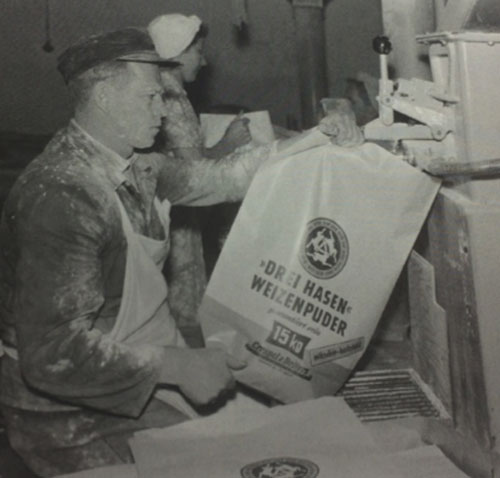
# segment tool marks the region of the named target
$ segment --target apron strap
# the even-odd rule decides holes
[[[121,213],[122,221],[122,225],[126,238],[130,234],[134,234],[135,232],[133,229],[131,222],[123,204],[115,190],[115,193],[118,205]]]

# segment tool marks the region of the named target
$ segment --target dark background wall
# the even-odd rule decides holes
[[[232,21],[231,0],[50,0],[50,33],[54,51],[48,54],[42,48],[46,40],[45,23],[45,0],[0,0],[0,131],[15,131],[27,133],[51,133],[64,124],[72,112],[64,85],[56,70],[56,56],[68,46],[82,36],[131,25],[145,25],[157,15],[169,12],[196,13],[209,25],[209,33],[206,44],[206,54],[211,66],[201,77],[200,84],[203,88],[202,102],[213,105],[223,103],[244,105],[254,110],[265,109],[270,111],[273,121],[285,127],[290,120],[300,121],[300,106],[296,63],[300,60],[300,53],[295,50],[293,11],[289,0],[247,0],[249,26],[246,37],[239,37]],[[324,7],[329,91],[332,96],[343,95],[346,77],[355,76],[358,71],[365,71],[378,77],[377,57],[371,52],[371,41],[382,29],[380,0],[329,0]]]

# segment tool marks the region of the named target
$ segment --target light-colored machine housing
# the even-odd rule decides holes
[[[427,44],[433,81],[417,79],[389,80],[387,70],[387,51],[381,55],[381,77],[379,83],[379,117],[364,127],[366,140],[389,141],[404,160],[429,173],[442,177],[443,183],[422,233],[423,238],[412,253],[408,265],[411,326],[416,329],[417,343],[413,344],[415,368],[447,407],[456,429],[473,444],[468,451],[477,446],[485,452],[485,469],[495,470],[492,476],[500,476],[500,381],[497,376],[500,359],[500,32],[461,31],[426,34],[417,37],[417,41]],[[443,341],[436,338],[441,326],[445,329]],[[406,120],[399,122],[394,121],[398,114]]]

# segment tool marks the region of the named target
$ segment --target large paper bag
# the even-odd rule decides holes
[[[248,367],[234,374],[239,381],[286,403],[335,393],[342,385],[365,350],[439,187],[440,183],[372,143],[348,150],[328,144],[264,164],[254,178],[211,277],[199,312],[201,325],[207,345],[225,348],[231,355],[248,361]]]

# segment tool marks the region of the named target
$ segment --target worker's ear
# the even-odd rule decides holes
[[[102,110],[107,111],[109,106],[110,96],[112,92],[110,84],[104,81],[102,81],[97,83],[94,87],[94,100],[97,106]]]

